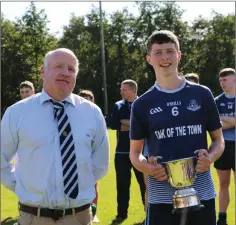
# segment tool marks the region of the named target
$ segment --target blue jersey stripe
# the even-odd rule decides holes
[[[169,182],[165,182],[159,181],[154,178],[150,176],[149,175],[148,184],[148,192],[149,194],[148,199],[149,203],[154,204],[163,203],[168,204],[173,204],[172,197],[174,193],[177,189],[171,186]],[[213,182],[212,176],[210,170],[206,172],[201,174],[197,174],[195,183],[190,187],[192,187],[197,191],[200,198],[200,200],[208,200],[216,197],[216,194]]]

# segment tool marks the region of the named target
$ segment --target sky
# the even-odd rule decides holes
[[[48,27],[51,33],[57,34],[57,36],[62,36],[62,29],[63,25],[68,25],[70,18],[72,12],[77,16],[81,16],[85,15],[91,11],[92,5],[99,7],[99,2],[85,2],[34,2],[38,10],[45,9],[49,22]],[[180,7],[186,11],[183,15],[183,20],[191,22],[197,17],[201,15],[206,18],[211,18],[211,14],[212,10],[226,15],[230,13],[235,13],[235,2],[221,2],[176,2]],[[17,17],[21,17],[25,12],[30,4],[30,2],[1,2],[1,11],[7,19],[13,20]],[[102,2],[102,9],[108,13],[112,13],[125,7],[134,15],[138,14],[137,8],[133,2]]]

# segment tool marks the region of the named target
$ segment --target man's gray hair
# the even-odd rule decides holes
[[[49,58],[54,54],[57,52],[62,52],[67,53],[74,57],[74,58],[76,62],[76,67],[75,65],[76,69],[75,67],[76,71],[76,74],[78,74],[79,70],[79,63],[78,59],[75,55],[74,52],[69,49],[65,48],[58,48],[58,49],[51,51],[50,51],[45,55],[44,62],[44,68],[47,68],[49,62]]]

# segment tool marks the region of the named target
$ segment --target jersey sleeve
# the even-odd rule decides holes
[[[211,91],[208,89],[206,89],[206,93],[204,98],[205,102],[205,106],[206,118],[206,127],[207,131],[213,131],[218,129],[222,127],[221,121],[220,120],[218,108]]]
[[[143,121],[143,117],[142,116],[141,118],[142,111],[137,103],[138,102],[134,102],[131,109],[131,114],[130,125],[131,123],[130,130],[130,139],[135,140],[140,140],[145,138],[146,137],[145,132]],[[140,119],[142,118],[142,120]]]
[[[117,102],[116,104],[114,104],[112,112],[110,119],[110,125],[111,129],[118,130],[120,129],[121,125],[119,115],[119,107]]]

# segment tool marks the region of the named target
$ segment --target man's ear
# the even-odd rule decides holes
[[[44,77],[44,66],[41,66],[40,73],[42,77],[43,79]]]
[[[149,64],[152,65],[151,63],[151,59],[149,55],[146,55],[146,59]]]
[[[181,51],[178,51],[178,61],[182,60],[181,59],[182,54]]]

